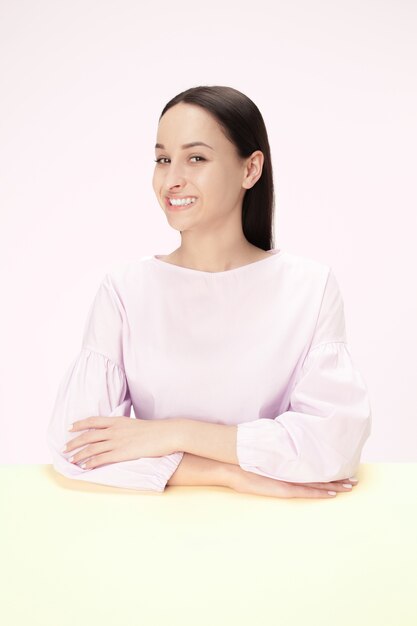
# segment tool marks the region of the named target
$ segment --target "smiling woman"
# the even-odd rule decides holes
[[[273,187],[271,158],[266,129],[259,109],[247,96],[229,86],[194,87],[177,95],[163,109],[157,129],[155,168],[151,184],[169,225],[180,233],[181,245],[168,255],[144,256],[110,272],[102,280],[89,311],[80,352],[62,379],[48,430],[48,441],[57,471],[70,478],[147,491],[164,491],[167,484],[222,485],[239,491],[279,497],[325,497],[352,487],[342,484],[358,469],[362,448],[371,431],[371,412],[366,384],[353,362],[347,343],[342,295],[331,266],[273,247]],[[75,435],[66,448],[69,424],[74,422]],[[136,420],[129,418],[132,404]]]
[[[251,100],[236,90],[226,87],[201,87],[188,90],[173,98],[165,107],[160,117],[155,147],[156,155],[153,182],[154,191],[171,227],[181,233],[181,245],[164,259],[181,266],[215,272],[226,270],[268,256],[264,253],[273,247],[272,219],[273,207],[272,167],[268,138],[259,110]]]

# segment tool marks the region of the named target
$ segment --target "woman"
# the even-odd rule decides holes
[[[220,86],[191,88],[174,97],[163,109],[158,125],[153,189],[170,226],[181,233],[181,245],[168,255],[145,256],[105,275],[89,311],[80,353],[72,363],[60,386],[47,434],[55,469],[65,476],[86,481],[147,491],[164,491],[166,485],[222,485],[243,492],[279,497],[328,497],[352,488],[362,449],[371,431],[371,412],[366,384],[352,362],[346,339],[343,301],[335,276],[329,266],[273,247],[273,178],[268,138],[261,112],[249,98],[235,89]],[[66,432],[72,421],[74,437]],[[129,416],[133,404],[136,420]]]

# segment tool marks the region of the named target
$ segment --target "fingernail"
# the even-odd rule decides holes
[[[73,424],[71,424],[68,428],[67,430],[70,431],[73,429]]]
[[[352,477],[348,479],[352,482],[356,482],[354,483],[358,482],[358,479],[357,478]]]
[[[352,489],[352,485],[347,483],[342,484],[343,487],[350,489]]]
[[[330,495],[336,495],[337,492],[333,491],[328,491],[327,493]]]

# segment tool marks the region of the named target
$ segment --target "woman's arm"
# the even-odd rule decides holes
[[[292,484],[242,470],[239,466],[195,455],[185,452],[181,462],[165,485],[188,486],[220,486],[227,487],[242,493],[275,497],[284,498],[328,498],[334,496],[338,492],[350,491],[341,483],[347,483],[351,490],[353,486],[348,479],[326,483]]]
[[[234,465],[185,452],[184,451],[183,457],[177,468],[165,485],[190,486],[217,486],[232,487],[233,483],[234,471],[238,468]]]

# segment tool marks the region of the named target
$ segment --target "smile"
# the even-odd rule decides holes
[[[192,197],[185,198],[181,199],[171,199],[167,197],[165,199],[166,204],[169,209],[183,209],[195,204],[198,198]]]

